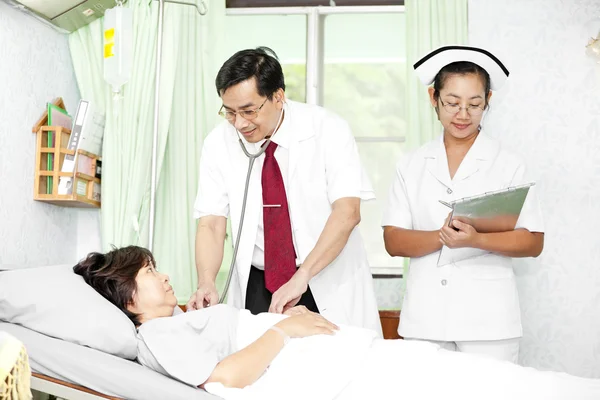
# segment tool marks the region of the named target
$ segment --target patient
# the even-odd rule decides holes
[[[254,342],[240,351],[236,351],[236,332],[240,310],[223,305],[178,316],[177,321],[167,321],[178,310],[177,301],[168,276],[157,271],[154,257],[149,250],[135,246],[128,246],[105,254],[91,253],[74,267],[74,272],[83,277],[86,282],[129,317],[138,328],[139,336],[150,348],[141,350],[138,359],[143,365],[196,386],[211,382],[220,382],[225,386],[243,388],[257,380],[281,350],[289,338],[299,338],[320,334],[331,335],[339,328],[318,314],[310,312],[303,306],[295,307],[286,311],[285,316],[291,316],[276,323]],[[193,361],[193,371],[185,371],[185,378],[169,368],[179,369],[181,357],[175,356],[171,367],[168,353],[161,358],[151,353],[161,353],[150,345],[155,341],[172,340],[180,352],[189,352],[185,338],[190,334],[194,336],[192,340],[202,353],[200,359]],[[204,339],[203,343],[196,339]]]
[[[74,272],[82,276],[86,282],[128,316],[138,329],[138,360],[142,365],[195,387],[200,387],[225,398],[298,399],[302,398],[331,399],[394,398],[421,399],[441,398],[482,399],[600,399],[600,381],[551,372],[544,372],[474,355],[446,351],[431,343],[397,340],[378,340],[376,333],[360,328],[340,327],[303,307],[291,308],[285,315],[264,313],[257,315],[225,305],[218,305],[186,313],[180,312],[168,276],[158,271],[151,251],[131,245],[105,254],[91,253],[74,267]]]

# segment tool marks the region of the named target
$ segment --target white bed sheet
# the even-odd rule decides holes
[[[169,378],[131,361],[114,356],[86,347],[50,337],[15,324],[0,322],[0,331],[4,331],[14,336],[24,343],[30,359],[30,364],[33,371],[68,382],[84,386],[107,395],[136,400],[166,400],[217,400],[221,398]]]

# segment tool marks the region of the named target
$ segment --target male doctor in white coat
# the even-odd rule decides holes
[[[270,49],[258,48],[238,52],[223,64],[216,78],[216,89],[222,100],[220,114],[226,119],[205,138],[201,159],[198,191],[193,216],[199,219],[196,237],[196,266],[198,274],[198,289],[187,304],[190,309],[197,309],[218,303],[215,280],[222,261],[227,218],[231,218],[233,238],[238,236],[249,159],[242,146],[251,154],[259,152],[263,144],[267,145],[265,152],[256,159],[250,176],[246,209],[235,267],[228,296],[228,303],[239,308],[248,308],[252,313],[269,312],[281,313],[294,305],[303,305],[313,312],[318,312],[334,323],[365,327],[382,334],[366,251],[359,230],[361,200],[374,199],[373,190],[360,162],[356,144],[348,125],[342,118],[320,107],[286,100],[284,78],[281,66]]]

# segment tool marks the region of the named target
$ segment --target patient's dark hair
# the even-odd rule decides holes
[[[86,258],[73,267],[75,273],[82,276],[84,281],[129,317],[136,326],[140,325],[139,315],[128,311],[127,306],[133,304],[137,287],[135,278],[139,270],[150,263],[155,266],[155,261],[151,252],[144,248],[136,246],[130,246],[121,248],[115,248],[106,254],[94,252],[90,253]]]

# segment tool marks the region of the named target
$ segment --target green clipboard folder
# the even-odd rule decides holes
[[[530,188],[536,183],[529,183],[523,185],[512,187],[475,196],[463,198],[452,202],[440,202],[453,210],[449,219],[449,226],[452,227],[451,223],[454,219],[470,224],[479,232],[484,233],[509,231],[514,230]],[[484,250],[472,248],[461,248],[453,249],[443,246],[439,256],[437,265],[442,266],[470,258],[478,257],[490,253]]]

